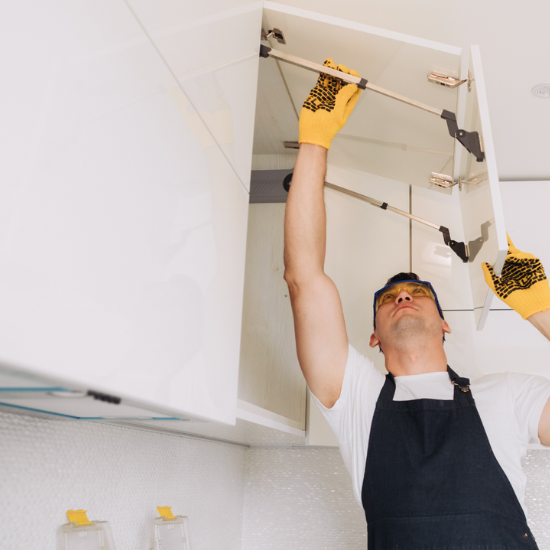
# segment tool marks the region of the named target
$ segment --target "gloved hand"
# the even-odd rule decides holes
[[[354,85],[328,75],[321,73],[315,86],[306,100],[301,111],[299,122],[299,143],[308,143],[321,146],[329,149],[332,140],[336,133],[344,126],[360,95],[361,89]],[[336,67],[332,59],[326,59],[324,65],[351,75],[359,77],[358,73],[342,65]]]
[[[487,262],[482,265],[486,282],[500,299],[520,314],[525,319],[536,313],[550,309],[550,290],[548,280],[540,260],[531,254],[520,251],[514,245],[508,235],[508,252],[500,278],[496,276],[492,267]]]

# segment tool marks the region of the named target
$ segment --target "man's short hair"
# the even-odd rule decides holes
[[[419,276],[417,274],[410,272],[408,273],[402,272],[395,275],[387,280],[386,285],[387,285],[401,281],[412,280],[421,280]]]

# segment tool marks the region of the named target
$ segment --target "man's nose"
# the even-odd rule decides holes
[[[404,301],[412,301],[412,297],[406,290],[402,290],[398,295],[396,299],[396,303],[399,304]]]

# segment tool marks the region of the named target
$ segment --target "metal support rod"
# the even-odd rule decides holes
[[[438,225],[413,215],[372,198],[352,191],[325,181],[325,186],[332,189],[369,203],[374,206],[391,211],[398,214],[433,228],[439,231],[441,226]]]
[[[428,226],[441,232],[443,236],[445,244],[451,248],[464,263],[469,262],[470,254],[469,245],[461,242],[454,241],[450,235],[449,229],[444,226],[440,226],[428,221],[393,207],[384,202],[379,201],[370,197],[351,191],[347,189],[330,183],[325,181],[325,186],[342,193],[353,197],[385,210],[389,210],[395,213]]]
[[[344,81],[353,84],[362,89],[369,89],[375,92],[397,100],[436,115],[446,121],[449,133],[451,137],[458,140],[469,152],[475,156],[477,162],[482,162],[485,157],[482,147],[481,139],[478,132],[468,132],[458,128],[456,114],[446,110],[441,110],[369,83],[365,78],[358,77],[285,53],[261,44],[259,55],[265,58],[271,57],[315,72],[327,74]]]
[[[340,79],[346,82],[351,83],[405,103],[421,109],[441,117],[443,110],[435,108],[423,103],[372,84],[361,78],[353,76],[331,68],[271,48],[268,52],[268,56],[293,65],[301,67],[314,72],[327,74]]]

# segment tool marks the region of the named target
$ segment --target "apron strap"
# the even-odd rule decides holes
[[[447,365],[447,371],[454,387],[454,399],[461,401],[468,401],[471,399],[470,384],[470,379],[461,377],[457,374]],[[396,387],[394,376],[389,372],[386,376],[386,380],[381,391],[379,398],[390,401],[393,401]]]

